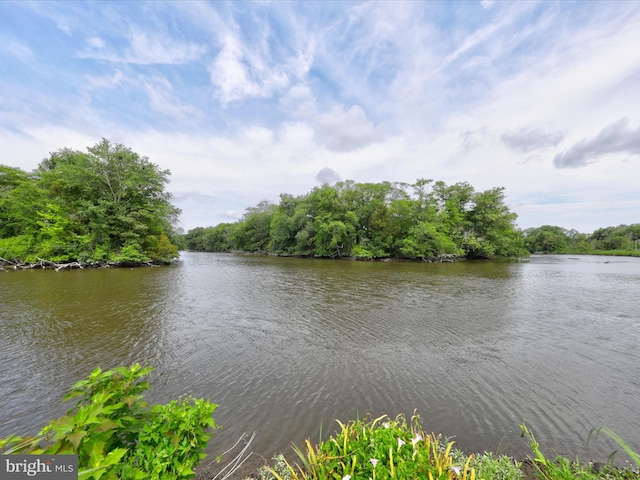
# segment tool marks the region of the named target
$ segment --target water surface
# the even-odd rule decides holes
[[[217,455],[245,432],[257,431],[252,450],[267,457],[305,439],[336,428],[335,419],[346,420],[367,414],[420,413],[427,430],[444,433],[468,451],[496,450],[520,456],[528,452],[517,425],[525,419],[546,451],[604,461],[615,447],[602,439],[585,446],[591,428],[607,425],[638,450],[640,446],[640,259],[584,256],[536,256],[521,262],[462,262],[454,264],[337,261],[186,252],[177,266],[158,268],[0,272],[0,437],[13,433],[31,433],[69,408],[59,402],[69,386],[99,365],[105,369],[137,362],[153,365],[151,401],[163,403],[184,393],[207,397],[220,405],[213,417],[224,427],[216,432],[209,449]]]

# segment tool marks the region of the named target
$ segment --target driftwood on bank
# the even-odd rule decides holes
[[[457,256],[453,254],[441,254],[433,258],[425,260],[426,261],[435,263],[450,262],[455,262],[458,257],[459,256]]]
[[[8,260],[4,258],[0,257],[0,270],[5,271],[9,269],[15,270],[34,269],[52,269],[58,271],[68,269],[101,268],[139,267],[141,266],[156,267],[160,265],[151,261],[134,261],[120,262],[81,262],[77,261],[65,262],[57,262],[44,259],[37,257],[37,261],[31,263],[12,260]]]

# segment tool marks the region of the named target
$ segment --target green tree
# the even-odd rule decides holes
[[[180,211],[170,203],[171,195],[164,190],[169,180],[170,172],[159,167],[122,144],[114,144],[104,138],[85,153],[65,148],[51,154],[49,158],[43,160],[36,171],[41,187],[47,191],[52,201],[59,205],[61,214],[66,215],[78,234],[87,236],[92,250],[119,252],[128,245],[139,245],[144,252],[163,255],[163,260],[177,256],[177,249],[169,247],[166,243],[169,234],[173,234],[173,228]],[[75,256],[81,252],[69,252]]]
[[[301,221],[305,215],[299,208],[304,201],[302,198],[296,198],[289,194],[280,194],[280,202],[273,214],[270,227],[270,236],[269,251],[281,255],[291,255],[295,253],[296,249],[296,235],[301,228]],[[303,225],[306,222],[302,221]]]
[[[518,256],[527,255],[527,251],[524,249],[522,233],[515,228],[516,214],[511,212],[504,202],[504,188],[500,187],[474,194],[472,201],[474,206],[466,212],[466,220],[470,227],[465,239],[465,248],[469,257],[475,257],[486,258],[494,256]]]
[[[43,209],[46,203],[46,192],[39,187],[36,176],[16,168],[0,165],[0,238],[17,237],[21,235],[32,235],[39,229],[37,211]]]
[[[248,208],[243,218],[239,223],[234,232],[234,241],[237,249],[246,251],[257,252],[266,252],[269,244],[272,218],[276,210],[276,206],[266,201],[262,201],[258,206],[254,207]]]
[[[532,253],[536,252],[551,253],[560,253],[565,251],[568,245],[569,237],[567,231],[561,227],[548,225],[544,225],[536,228],[531,228],[524,231],[524,237],[525,247]]]
[[[359,257],[376,258],[389,256],[389,251],[393,241],[390,232],[390,218],[388,205],[393,189],[391,182],[373,183],[357,183],[349,181],[336,184],[339,189],[341,201],[344,205],[344,209],[354,213],[356,218],[355,225],[356,243],[354,255]]]
[[[521,234],[515,227],[516,216],[504,203],[503,189],[499,188],[476,194],[470,184],[463,182],[448,186],[443,182],[419,178],[414,184],[384,182],[378,183],[357,183],[349,180],[331,185],[325,184],[300,197],[281,193],[279,205],[275,206],[264,202],[248,210],[244,217],[235,225],[232,237],[235,248],[242,250],[268,252],[283,255],[334,257],[352,256],[362,258],[402,257],[430,259],[445,254],[479,257],[526,255]],[[186,237],[188,248],[207,250],[205,238],[211,230],[199,229],[188,232]]]
[[[322,257],[351,256],[351,250],[356,242],[356,233],[358,221],[356,214],[348,208],[341,197],[338,187],[325,184],[320,187],[314,188],[306,198],[308,206],[306,216],[313,219],[313,230],[305,225],[305,231],[314,232],[312,243],[314,255]],[[305,234],[300,237],[296,236],[297,241],[310,241]]]
[[[0,255],[32,262],[38,256],[55,261],[78,260],[82,261],[137,257],[146,259],[171,260],[177,256],[177,249],[169,240],[175,233],[174,226],[180,211],[170,203],[171,195],[165,191],[169,173],[125,146],[103,139],[85,152],[62,148],[43,160],[34,172],[26,173],[19,169],[0,165]]]
[[[436,224],[427,222],[421,222],[411,228],[408,236],[402,242],[401,251],[405,257],[412,258],[420,258],[425,260],[437,257],[444,254],[460,255],[464,252],[443,232],[439,231]]]

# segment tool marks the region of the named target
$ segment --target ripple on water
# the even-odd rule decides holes
[[[57,403],[69,386],[99,364],[104,368],[138,361],[156,366],[149,399],[162,402],[186,392],[210,398],[220,405],[214,417],[224,427],[216,433],[211,449],[218,452],[245,432],[259,431],[253,449],[266,457],[305,439],[336,428],[335,419],[346,420],[367,414],[410,414],[417,408],[428,429],[454,436],[460,445],[470,450],[497,449],[522,455],[527,443],[519,436],[518,423],[526,419],[545,448],[567,454],[600,454],[604,460],[612,450],[584,447],[591,428],[605,424],[631,443],[639,441],[640,382],[638,373],[640,321],[634,294],[640,286],[640,263],[632,259],[610,263],[539,256],[522,263],[470,262],[449,265],[326,261],[195,253],[185,254],[181,265],[172,268],[70,272],[21,272],[3,276],[0,352],[0,435],[36,428],[65,410]]]

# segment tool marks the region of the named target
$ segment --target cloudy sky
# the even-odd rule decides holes
[[[278,202],[280,193],[303,194],[325,181],[353,179],[357,182],[403,181],[411,183],[420,178],[471,183],[478,191],[502,185],[520,228],[552,224],[588,233],[599,227],[640,222],[640,2],[560,1],[406,2],[286,1],[236,2],[90,2],[0,1],[0,163],[31,171],[49,153],[64,147],[84,150],[104,137],[126,145],[172,173],[169,188],[182,212],[183,229],[233,221],[262,200]]]

